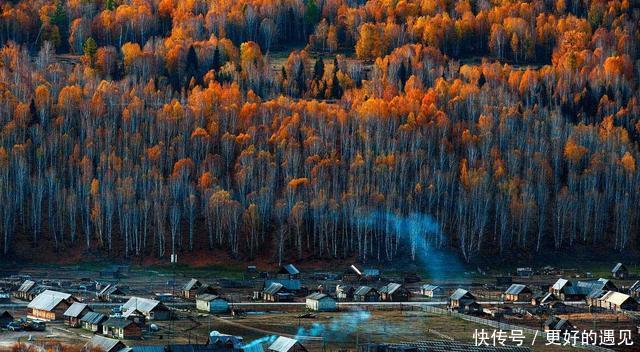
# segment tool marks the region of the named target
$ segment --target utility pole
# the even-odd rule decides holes
[[[173,272],[172,287],[172,299],[176,298],[175,297],[175,293],[176,273],[176,266],[178,258],[174,251],[171,255],[171,264]],[[174,313],[169,308],[170,314],[170,333],[172,340],[173,340],[175,336],[174,329]]]

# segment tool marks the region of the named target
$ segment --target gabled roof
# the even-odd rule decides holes
[[[81,322],[85,322],[91,324],[99,324],[103,322],[103,321],[107,319],[107,316],[104,314],[96,312],[89,312],[83,316],[80,320]]]
[[[268,350],[272,351],[281,352],[287,352],[292,349],[295,345],[300,343],[297,340],[281,336],[280,335],[268,348]]]
[[[124,348],[124,344],[118,340],[98,335],[93,335],[89,342],[85,345],[85,349],[88,351],[96,350],[101,351],[112,351],[120,345]]]
[[[552,293],[548,292],[541,298],[540,303],[543,304],[550,302],[557,300],[556,299],[555,295]]]
[[[592,292],[596,290],[600,290],[613,289],[617,287],[608,279],[601,278],[597,280],[578,281],[575,286],[576,292],[574,293],[579,294],[588,295]]]
[[[613,273],[615,273],[623,269],[626,270],[626,267],[621,263],[617,263],[611,271]]]
[[[90,309],[87,304],[82,303],[78,302],[74,302],[64,313],[63,315],[66,317],[74,318],[78,318],[82,313],[85,309],[89,308]]]
[[[402,287],[402,285],[397,283],[389,283],[381,288],[379,291],[381,293],[392,294]]]
[[[422,286],[422,289],[426,291],[431,291],[435,290],[440,289],[440,287],[436,285],[430,284],[426,284]]]
[[[520,284],[512,284],[505,292],[505,294],[518,295],[524,292],[530,292],[530,290],[526,285]]]
[[[290,275],[296,275],[300,274],[300,271],[292,264],[287,264],[282,267],[281,272],[286,272]]]
[[[116,285],[109,284],[102,289],[98,294],[98,295],[102,296],[111,295],[117,293],[122,293],[122,292],[118,286]]]
[[[136,297],[131,297],[122,307],[125,311],[131,309],[129,308],[134,308],[139,311],[146,314],[160,307],[165,308],[159,301],[151,299]]]
[[[4,311],[0,314],[0,318],[4,317],[8,318],[13,319],[13,316],[9,312],[5,310],[6,311]]]
[[[460,288],[458,288],[450,297],[451,300],[459,300],[463,298],[475,299],[475,295],[474,297],[471,293],[464,289]]]
[[[552,287],[552,289],[557,290],[561,290],[566,286],[572,286],[571,282],[565,279],[560,278],[560,279],[557,280]]]
[[[362,276],[362,271],[355,265],[351,265],[350,268],[356,275]]]
[[[242,345],[243,337],[233,335],[223,334],[217,331],[212,331],[209,335],[209,344],[216,345],[231,346],[236,349],[240,349]]]
[[[266,288],[265,288],[263,292],[267,294],[277,294],[281,289],[282,291],[283,286],[282,284],[274,282],[273,282]]]
[[[37,296],[28,304],[28,308],[41,310],[50,311],[56,308],[61,302],[71,300],[72,296],[66,293],[50,290],[46,290]]]
[[[632,297],[626,294],[621,293],[619,292],[609,291],[600,299],[602,299],[609,303],[619,306],[623,304],[627,301],[629,300],[633,300],[635,301]]]
[[[343,292],[355,291],[354,287],[349,285],[337,285],[336,288],[336,293]]]
[[[198,295],[196,299],[201,301],[205,301],[209,302],[213,301],[217,299],[225,300],[225,301],[227,300],[219,296],[211,294],[200,294],[202,295]]]
[[[373,288],[368,286],[360,286],[354,293],[354,295],[359,296],[363,296],[368,294],[372,292],[373,291],[377,291]]]
[[[640,291],[640,280],[637,281],[629,287],[629,291],[632,292]]]
[[[563,319],[556,316],[550,316],[546,321],[544,325],[548,327],[552,330],[560,330],[571,329],[574,327],[573,326],[567,319]]]
[[[333,301],[333,298],[325,294],[317,292],[316,292],[307,296],[306,299],[315,300],[319,300],[317,301],[324,299],[332,299]]]
[[[183,287],[183,291],[189,291],[193,289],[193,288],[197,288],[203,285],[202,284],[198,279],[193,278]]]
[[[131,320],[119,317],[110,317],[108,320],[103,323],[104,326],[120,328],[125,328],[136,323]]]
[[[30,280],[25,280],[21,285],[19,289],[18,288],[18,292],[28,292],[36,286],[36,284],[34,281]]]

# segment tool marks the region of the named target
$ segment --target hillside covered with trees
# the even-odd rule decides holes
[[[0,2],[0,247],[5,255],[46,240],[59,252],[80,248],[122,257],[165,256],[175,252],[222,250],[237,258],[357,258],[383,261],[414,254],[423,237],[434,247],[454,248],[467,262],[487,253],[535,252],[581,246],[622,250],[638,248],[640,227],[640,174],[638,170],[640,126],[640,2],[636,0],[458,0],[8,0]]]

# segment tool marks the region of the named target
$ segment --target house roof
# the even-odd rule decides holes
[[[604,300],[609,303],[619,306],[625,303],[625,302],[629,300],[633,300],[634,299],[630,296],[626,294],[618,292],[613,291],[609,291],[601,298]]]
[[[355,290],[354,295],[358,296],[362,296],[366,295],[375,290],[374,288],[367,286],[360,286],[359,288]]]
[[[342,292],[355,291],[354,287],[349,285],[337,285],[336,288],[336,293]]]
[[[225,299],[219,296],[211,294],[200,294],[202,295],[198,295],[196,299],[201,301],[205,301],[209,302],[213,301],[217,299],[225,300],[226,301]]]
[[[121,292],[120,288],[116,285],[109,284],[103,288],[98,294],[99,295],[109,295],[113,294],[117,292]]]
[[[553,301],[556,299],[555,295],[552,293],[549,292],[545,294],[540,301],[540,303],[544,304],[545,303]]]
[[[131,325],[131,324],[135,324],[132,320],[124,319],[126,318],[116,317],[110,317],[108,320],[103,323],[104,326],[120,328],[125,328]]]
[[[217,331],[212,331],[209,335],[209,344],[217,345],[232,346],[236,349],[240,349],[242,345],[243,337],[239,336],[231,335],[227,334],[223,334]]]
[[[292,264],[287,264],[283,266],[281,271],[283,270],[287,272],[288,274],[292,275],[296,275],[300,274],[300,271]]]
[[[632,292],[640,291],[640,280],[637,281],[629,287],[629,291]]]
[[[288,352],[293,347],[300,342],[297,341],[297,340],[281,336],[279,336],[268,348],[268,350],[272,351],[281,352]]]
[[[283,287],[283,285],[279,283],[273,282],[266,288],[265,288],[263,292],[267,294],[273,294],[271,295],[278,293]]]
[[[432,291],[438,289],[440,289],[440,287],[436,285],[430,284],[426,284],[422,286],[422,289],[426,291]]]
[[[505,292],[505,294],[518,295],[524,292],[530,292],[530,290],[526,285],[522,284],[512,284]]]
[[[5,310],[6,311],[4,311],[0,314],[0,318],[5,317],[12,319],[13,319],[13,317],[9,312]]]
[[[63,314],[65,317],[78,318],[86,308],[92,309],[86,304],[78,302],[74,302]]]
[[[474,299],[475,299],[475,295],[474,297],[471,293],[464,289],[460,288],[458,288],[450,297],[451,300],[459,300],[465,297],[467,298]]]
[[[618,272],[619,271],[625,269],[626,271],[626,267],[621,263],[617,263],[614,267],[611,272],[614,273]]]
[[[21,285],[18,290],[18,292],[28,292],[35,287],[36,283],[34,281],[30,280],[25,280]]]
[[[316,292],[307,296],[306,299],[315,300],[329,299],[333,299],[333,298],[325,294],[317,292]]]
[[[187,282],[183,288],[183,291],[189,291],[200,286],[202,286],[202,283],[198,280],[194,278],[193,278],[188,282]]]
[[[46,290],[37,296],[28,304],[28,308],[49,311],[55,309],[61,302],[72,299],[72,297],[70,294],[51,290]]]
[[[572,285],[571,282],[565,279],[560,278],[560,279],[557,280],[552,287],[552,289],[557,290],[561,290],[566,286],[570,286]]]
[[[355,265],[351,265],[350,268],[356,275],[362,276],[362,271]]]
[[[363,272],[364,276],[369,277],[376,277],[380,275],[380,270],[378,269],[374,269],[368,268],[370,269],[364,269]]]
[[[389,283],[381,288],[379,291],[381,293],[392,294],[402,287],[402,285],[397,283]]]
[[[89,342],[84,346],[87,351],[99,350],[100,351],[112,351],[120,345],[124,346],[123,343],[116,339],[109,338],[99,335],[93,335]]]
[[[159,307],[165,307],[159,301],[151,299],[136,297],[132,297],[121,307],[126,311],[130,309],[130,308],[134,308],[141,312],[146,314],[154,310]]]
[[[81,322],[85,322],[91,324],[99,324],[108,318],[105,314],[104,314],[96,312],[89,312],[83,316],[80,320]]]

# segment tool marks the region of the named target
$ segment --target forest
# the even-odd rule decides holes
[[[383,261],[414,255],[422,239],[434,247],[453,249],[467,262],[484,255],[566,250],[581,246],[593,249],[636,250],[640,242],[640,173],[638,169],[640,126],[640,0],[10,0],[0,1],[0,247],[5,256],[47,240],[60,254],[76,248],[125,258],[220,250],[235,258],[253,259],[352,258]]]

